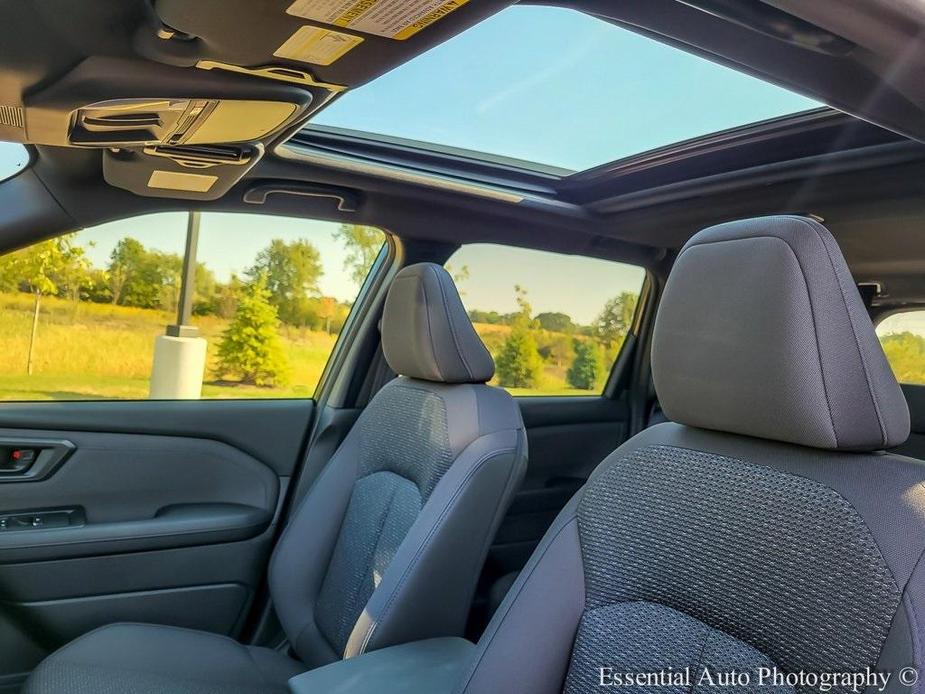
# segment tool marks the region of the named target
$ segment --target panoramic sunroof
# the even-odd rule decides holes
[[[513,6],[362,87],[345,94],[313,118],[312,125],[325,125],[414,140],[424,146],[447,146],[522,160],[536,168],[551,167],[578,171],[683,140],[820,106],[817,102],[575,11],[547,6]]]

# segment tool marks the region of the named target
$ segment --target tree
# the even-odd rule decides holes
[[[473,309],[468,312],[470,320],[474,323],[499,324],[502,322],[502,317],[496,310],[488,311]]]
[[[630,328],[635,312],[638,296],[631,292],[622,292],[617,296],[607,301],[602,311],[596,319],[594,325],[596,335],[608,348],[615,343],[622,342]]]
[[[223,333],[218,348],[218,360],[217,371],[220,377],[230,374],[238,375],[240,383],[258,385],[281,385],[288,382],[289,368],[278,333],[279,321],[276,309],[271,303],[266,276],[262,273],[256,276],[253,281],[243,287],[232,321]]]
[[[445,268],[450,275],[457,287],[457,291],[462,298],[466,293],[461,285],[470,278],[470,271],[468,265],[463,265],[458,270],[448,263]]]
[[[502,346],[496,360],[496,366],[499,384],[505,387],[520,388],[530,388],[535,386],[539,378],[542,367],[542,360],[538,352],[535,340],[526,329],[515,328]]]
[[[208,298],[202,300],[204,305],[199,309],[194,308],[194,313],[215,315],[224,318],[233,318],[236,309],[239,297],[243,290],[244,284],[236,274],[232,273],[227,283],[216,283]]]
[[[575,327],[570,316],[564,313],[558,312],[545,312],[537,315],[535,319],[543,329],[553,332],[571,333]]]
[[[560,333],[548,333],[538,344],[538,350],[544,361],[551,362],[557,367],[561,367],[564,362],[572,360],[573,354],[573,339],[566,334]]]
[[[68,282],[77,287],[76,295],[79,299],[79,285],[89,277],[90,265],[83,248],[74,244],[74,235],[70,234],[35,244],[9,256],[7,271],[19,278],[18,284],[34,295],[34,303],[27,362],[27,374],[32,375],[34,354],[40,310],[41,296],[56,294],[60,291],[68,289]]]
[[[911,384],[925,384],[925,338],[908,331],[898,333],[891,333],[881,337],[880,341],[889,363],[898,381]]]
[[[344,269],[349,271],[354,282],[359,285],[364,281],[383,244],[383,234],[377,229],[361,225],[342,224],[333,236],[343,242],[348,253],[344,263]]]
[[[323,273],[319,252],[309,241],[301,239],[288,243],[280,239],[273,239],[268,247],[258,253],[255,263],[246,273],[252,281],[261,275],[265,275],[266,288],[269,292],[269,300],[277,309],[279,318],[286,323],[299,324],[300,305],[307,297],[320,295],[318,282]]]
[[[526,296],[526,291],[515,284],[515,296],[520,310],[513,321],[511,333],[502,346],[496,360],[499,384],[505,387],[526,388],[534,387],[539,379],[543,363],[538,351],[536,342],[530,331],[535,326],[531,316],[532,310]]]
[[[335,299],[331,297],[322,297],[319,302],[318,311],[319,317],[323,320],[325,332],[330,334],[332,321],[335,317],[337,312],[337,303]]]
[[[575,357],[566,375],[567,381],[574,389],[591,390],[595,388],[598,381],[602,374],[602,366],[600,350],[595,342],[588,340],[575,340],[573,345]]]
[[[177,310],[182,279],[183,258],[176,254],[170,254],[159,251],[150,251],[147,263],[145,280],[157,287],[157,292],[152,292],[152,297],[156,297],[156,303],[149,305],[150,308],[158,308],[172,312]],[[197,264],[197,275],[199,269]]]
[[[109,283],[113,304],[121,304],[126,285],[139,273],[147,252],[142,243],[132,237],[127,237],[120,240],[113,249],[110,255],[110,262],[108,267]]]
[[[125,306],[154,309],[176,310],[177,305],[183,260],[178,254],[146,249],[142,243],[130,236],[120,240],[110,254],[110,262],[107,269],[112,303]],[[200,275],[208,285],[208,277],[211,273],[202,266],[197,264],[197,286]]]

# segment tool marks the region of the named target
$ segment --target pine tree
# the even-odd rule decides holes
[[[496,360],[496,366],[499,384],[504,387],[519,388],[530,388],[535,387],[541,373],[543,363],[535,340],[525,327],[515,327],[508,338],[503,344]]]
[[[515,284],[515,298],[520,310],[515,314],[510,335],[503,344],[496,360],[496,367],[499,384],[504,387],[515,388],[531,388],[536,386],[542,372],[543,362],[536,343],[531,331],[537,326],[532,317],[532,308],[527,300],[526,290]]]
[[[218,361],[217,371],[219,375],[234,374],[245,384],[276,386],[285,384],[289,377],[289,367],[278,334],[279,319],[276,308],[271,304],[266,275],[261,272],[248,284],[243,287],[232,321],[223,333],[218,349]]]
[[[595,388],[602,371],[600,350],[595,342],[584,340],[574,340],[574,347],[575,358],[567,372],[567,382],[574,388],[584,390],[591,390]]]

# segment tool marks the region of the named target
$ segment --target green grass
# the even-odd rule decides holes
[[[146,399],[155,339],[174,318],[165,312],[100,304],[78,303],[56,298],[43,298],[36,343],[33,375],[27,375],[28,340],[32,317],[32,298],[25,294],[0,294],[0,323],[5,327],[0,336],[0,400],[51,400]],[[223,382],[219,385],[212,369],[216,348],[227,321],[213,317],[196,317],[194,321],[208,342],[208,366],[202,393],[204,398],[311,398],[337,336],[307,330],[283,327],[279,331],[291,366],[292,382],[284,386],[267,388]]]
[[[66,400],[147,399],[155,339],[175,317],[167,312],[49,298],[42,299],[32,376],[26,374],[29,335],[32,317],[32,296],[27,294],[0,294],[0,323],[4,328],[0,336],[0,400]],[[192,320],[208,343],[207,366],[202,393],[203,398],[245,399],[250,398],[308,398],[312,396],[336,340],[336,335],[285,326],[280,327],[280,335],[291,369],[292,383],[276,387],[259,387],[219,381],[214,371],[216,348],[228,320],[210,316]],[[547,365],[537,387],[510,389],[511,394],[525,396],[552,395],[588,396],[600,392],[570,389],[565,382],[565,366]],[[476,328],[492,349],[501,344],[510,330],[507,326],[477,324]]]

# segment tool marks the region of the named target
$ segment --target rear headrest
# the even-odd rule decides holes
[[[812,219],[794,216],[777,216],[726,223],[700,231],[683,247],[670,274],[658,311],[653,340],[652,369],[659,400],[668,417],[681,424],[820,448],[865,451],[883,449],[903,443],[909,434],[909,415],[906,401],[891,371],[838,245],[825,227]]]
[[[386,299],[381,327],[383,353],[391,369],[397,373],[412,378],[448,383],[485,383],[494,375],[494,363],[490,354],[476,333],[463,306],[453,280],[443,267],[429,262],[404,267],[394,278]]]

